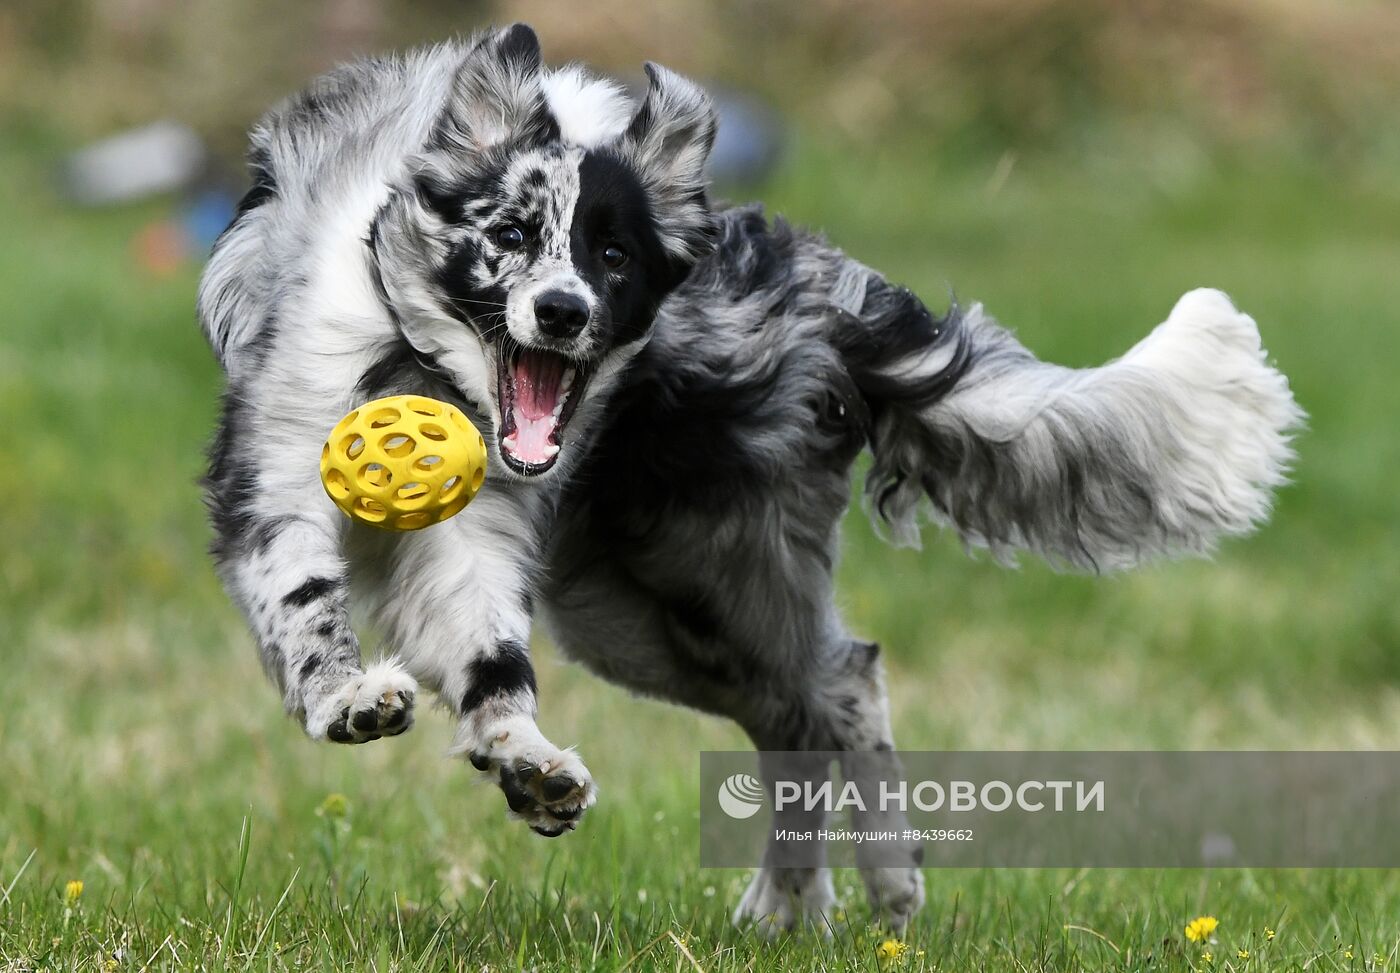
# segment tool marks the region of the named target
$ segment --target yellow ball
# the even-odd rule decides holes
[[[323,448],[320,468],[323,485],[334,503],[352,520],[379,528],[402,531],[417,530],[453,517],[472,500],[484,482],[487,459],[486,446],[479,432],[460,410],[447,403],[419,396],[403,395],[373,400],[350,413],[335,426]]]

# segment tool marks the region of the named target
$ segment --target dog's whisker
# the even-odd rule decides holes
[[[456,296],[449,296],[449,300],[455,304],[476,304],[488,307],[498,308],[504,310],[508,308],[507,304],[500,302],[487,301]]]

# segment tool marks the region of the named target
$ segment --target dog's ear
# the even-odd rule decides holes
[[[518,24],[486,33],[468,53],[455,74],[448,103],[438,125],[436,142],[441,147],[479,153],[499,144],[540,144],[559,137],[558,123],[550,112],[541,79],[543,62],[538,37],[528,25]]]
[[[713,244],[714,222],[706,196],[704,166],[714,143],[717,127],[717,115],[709,95],[699,86],[661,66],[648,62],[645,67],[650,86],[642,103],[618,142],[619,149],[638,171],[656,209],[656,219],[663,246],[672,257],[690,263],[707,252]]]

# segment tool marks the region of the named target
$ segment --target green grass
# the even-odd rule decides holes
[[[129,239],[160,207],[83,214],[64,209],[49,191],[42,150],[0,138],[0,205],[11,231],[0,235],[0,414],[6,419],[0,507],[0,969],[540,969],[680,970],[876,968],[875,942],[854,872],[837,874],[848,913],[831,942],[800,936],[768,946],[727,927],[745,873],[697,869],[697,751],[745,746],[733,726],[629,697],[559,662],[547,644],[538,646],[546,733],[579,746],[603,790],[580,832],[550,843],[505,820],[500,795],[443,755],[450,726],[432,712],[405,738],[356,749],[311,745],[284,716],[203,553],[207,537],[196,486],[219,379],[193,320],[194,270],[154,280],[130,259]],[[852,150],[806,140],[762,196],[795,219],[824,228],[852,253],[936,299],[950,289],[986,304],[1044,356],[1077,365],[1120,354],[1193,285],[1221,285],[1260,321],[1268,345],[1312,416],[1295,479],[1261,536],[1231,544],[1211,563],[1177,563],[1110,580],[1059,576],[1032,562],[1008,572],[930,532],[922,554],[884,548],[857,515],[849,520],[841,592],[854,629],[883,641],[891,669],[897,737],[904,748],[1400,748],[1400,503],[1397,499],[1400,331],[1392,281],[1400,259],[1400,183],[1362,173],[1336,179],[1254,165],[1120,159],[1076,166],[1023,162],[949,168],[915,147]],[[907,934],[906,970],[1186,970],[1205,965],[1181,929],[1198,912],[1219,916],[1215,969],[1361,970],[1400,963],[1400,876],[1388,871],[951,871],[928,872],[929,906]],[[344,818],[317,814],[331,792],[349,799]],[[71,878],[86,885],[71,911],[62,893]]]

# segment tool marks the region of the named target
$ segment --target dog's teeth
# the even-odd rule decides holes
[[[502,447],[514,451],[517,445],[517,441],[516,436],[511,435],[504,438],[501,442]]]
[[[559,453],[560,447],[554,444],[550,444],[545,447],[544,451],[546,459],[551,458]]]

